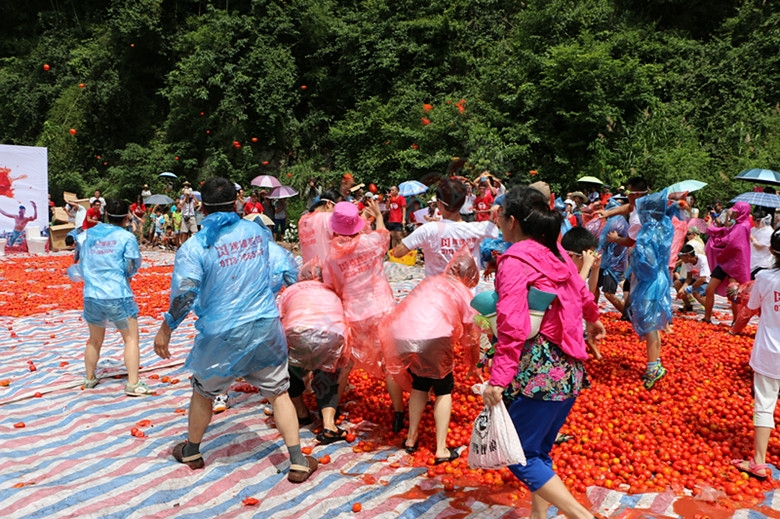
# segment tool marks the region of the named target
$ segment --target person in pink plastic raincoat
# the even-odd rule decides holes
[[[375,219],[377,231],[365,230],[366,222],[360,215],[356,206],[348,202],[341,202],[336,205],[328,223],[334,235],[327,258],[323,265],[323,279],[326,285],[332,288],[343,302],[345,318],[349,327],[347,339],[352,353],[352,365],[343,371],[342,382],[346,378],[353,365],[379,377],[384,377],[384,370],[379,325],[395,306],[393,293],[385,274],[383,265],[390,238],[376,200],[368,200],[364,214]],[[395,414],[393,428],[400,432],[398,415],[403,426],[403,397],[401,387],[388,376],[387,384]]]
[[[407,453],[412,454],[417,450],[418,427],[432,388],[435,397],[433,408],[436,434],[435,464],[454,460],[460,453],[447,447],[447,434],[450,420],[454,382],[453,371],[455,358],[454,345],[458,342],[465,350],[467,361],[473,367],[478,356],[479,329],[474,325],[475,310],[469,305],[473,296],[470,289],[479,283],[479,270],[467,246],[463,246],[454,256],[443,273],[423,279],[396,308],[383,325],[385,354],[389,373],[407,384],[411,376],[411,395],[409,401],[409,428],[404,447]]]
[[[712,270],[705,298],[705,308],[703,322],[711,323],[712,312],[715,294],[727,296],[731,304],[734,320],[737,318],[737,310],[735,301],[739,285],[747,282],[751,279],[750,274],[750,205],[744,202],[737,202],[726,214],[726,225],[721,225],[717,219],[709,227],[706,233],[710,236],[705,249],[707,258]],[[733,219],[734,225],[728,225]]]

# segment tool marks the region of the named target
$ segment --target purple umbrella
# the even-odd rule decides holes
[[[287,186],[281,186],[274,188],[267,198],[276,199],[289,198],[297,195],[299,193],[291,187]]]
[[[282,186],[281,182],[275,177],[270,175],[261,175],[256,177],[251,181],[251,185],[272,189],[277,188]]]

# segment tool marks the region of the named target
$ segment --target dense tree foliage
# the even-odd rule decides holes
[[[48,146],[51,192],[102,190],[111,196],[133,197],[143,182],[157,182],[157,173],[171,171],[194,182],[218,173],[245,185],[257,174],[270,173],[299,188],[312,174],[331,182],[349,170],[361,181],[383,185],[444,174],[455,164],[474,172],[488,169],[511,182],[529,181],[531,169],[558,189],[571,189],[581,175],[593,175],[617,185],[633,174],[644,174],[656,188],[690,177],[710,182],[702,197],[727,197],[752,187],[732,178],[745,167],[780,168],[780,6],[761,0],[525,0],[433,0],[421,3],[408,0],[83,0],[76,2],[29,0],[23,4],[6,2],[0,22],[4,35],[0,49],[0,143]]]

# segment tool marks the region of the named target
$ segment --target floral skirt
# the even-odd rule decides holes
[[[568,355],[558,346],[540,334],[525,342],[519,361],[517,373],[504,393],[504,400],[508,407],[519,395],[538,400],[559,401],[577,397],[582,389],[590,387],[590,382],[588,378],[582,361],[573,358]]]

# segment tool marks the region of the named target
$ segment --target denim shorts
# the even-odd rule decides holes
[[[139,309],[133,297],[128,298],[108,299],[101,300],[92,298],[84,298],[84,305],[83,318],[88,324],[105,328],[111,323],[118,329],[123,330],[129,328],[128,319],[137,319],[139,311]]]

